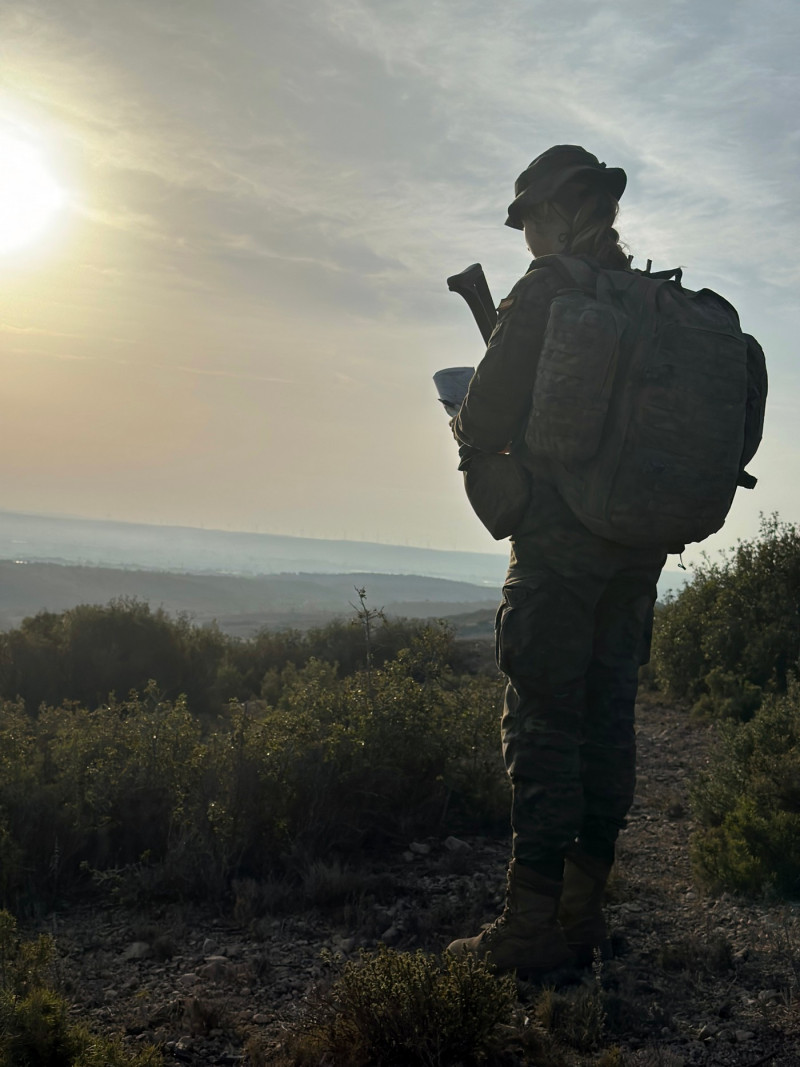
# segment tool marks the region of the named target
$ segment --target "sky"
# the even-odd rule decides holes
[[[14,204],[0,208],[0,507],[10,510],[484,551],[502,550],[473,516],[463,495],[455,447],[430,378],[437,368],[478,363],[483,345],[466,306],[444,279],[478,260],[498,301],[530,263],[521,233],[503,226],[516,175],[553,143],[579,144],[629,175],[618,226],[636,266],[684,267],[684,285],[717,289],[738,307],[744,328],[758,337],[767,354],[771,388],[763,446],[749,469],[760,479],[755,491],[740,490],[724,530],[701,546],[713,553],[758,532],[761,512],[800,521],[800,450],[795,430],[800,390],[795,354],[800,329],[797,184],[800,173],[800,7],[795,0],[674,0],[668,5],[629,0],[506,0],[502,5],[450,0],[5,0],[0,8],[0,175],[19,150],[35,151],[64,197],[45,228],[26,244],[5,248],[2,230],[14,223]]]

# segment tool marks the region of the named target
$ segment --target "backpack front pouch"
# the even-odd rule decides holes
[[[532,455],[555,460],[568,466],[590,460],[598,451],[607,415],[617,367],[620,335],[627,319],[623,313],[579,290],[569,290],[556,296],[552,302],[534,385],[531,411],[526,429],[525,443]]]

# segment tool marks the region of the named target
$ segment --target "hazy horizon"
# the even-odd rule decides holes
[[[174,527],[55,516],[33,516],[0,510],[0,559],[18,563],[49,562],[98,568],[153,569],[175,574],[266,576],[368,574],[393,575],[469,583],[497,598],[509,562],[504,551],[484,553],[387,544],[184,527]],[[682,587],[690,573],[672,569],[669,562],[658,583],[659,595]],[[169,531],[173,537],[164,538],[163,531]]]

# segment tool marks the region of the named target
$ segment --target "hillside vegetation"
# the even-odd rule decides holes
[[[470,673],[464,649],[447,626],[386,619],[361,599],[353,618],[308,631],[263,631],[250,640],[236,639],[130,600],[36,615],[0,637],[0,896],[5,903],[50,902],[93,879],[135,883],[140,891],[186,896],[224,894],[236,878],[260,878],[422,834],[504,824],[507,789],[496,737],[502,683],[496,673]],[[693,847],[698,876],[709,886],[753,892],[769,887],[790,895],[798,890],[800,861],[800,692],[792,677],[800,652],[800,532],[774,517],[763,521],[760,537],[741,543],[718,563],[705,562],[657,614],[651,675],[666,697],[692,714],[720,722],[720,743],[711,765],[698,775],[693,798],[697,823]]]
[[[739,544],[718,563],[707,562],[696,569],[692,581],[658,613],[653,642],[653,671],[657,683],[667,696],[689,707],[693,714],[720,722],[720,742],[709,766],[698,775],[693,797],[697,826],[693,841],[693,856],[698,877],[710,888],[754,893],[770,890],[791,898],[800,895],[800,687],[796,675],[800,653],[800,530],[774,516],[763,520],[759,537]]]
[[[507,833],[508,790],[497,738],[502,682],[496,672],[475,672],[448,626],[387,620],[368,607],[362,590],[353,619],[308,631],[264,632],[240,641],[129,600],[34,616],[0,638],[0,903],[22,915],[41,914],[93,891],[136,906],[162,900],[217,902],[247,922],[307,902],[352,901],[359,888],[359,858],[408,848],[408,841],[495,830]],[[690,583],[657,614],[650,678],[672,705],[666,716],[703,719],[718,737],[710,763],[694,770],[692,855],[696,879],[710,890],[797,897],[800,880],[800,685],[794,676],[800,648],[800,535],[794,525],[765,519],[760,536],[696,570]],[[449,1062],[442,1049],[462,1062],[636,1065],[614,1047],[601,1051],[609,1032],[627,1033],[616,997],[596,983],[569,995],[539,990],[529,1017],[514,1010],[514,989],[475,964],[379,948],[349,961],[274,1062],[299,1067],[319,1062],[400,1063],[411,1048],[422,1062]],[[41,1064],[158,1063],[155,1050],[103,1043],[70,1019],[66,1004],[48,983],[49,941],[22,942],[9,915],[0,915],[0,1062]],[[273,1062],[256,1041],[245,1056],[249,1064]],[[436,1012],[436,1026],[426,1024],[422,1004]],[[510,1041],[523,1060],[507,1059]]]
[[[115,880],[140,892],[195,897],[225,893],[234,878],[266,879],[324,858],[345,855],[424,832],[458,829],[467,817],[485,826],[505,814],[506,790],[497,742],[499,680],[458,670],[460,654],[447,627],[386,622],[363,604],[355,624],[340,622],[310,633],[265,633],[250,642],[235,642],[212,630],[199,630],[136,603],[37,616],[2,638],[0,733],[0,899],[10,903],[52,902],[90,880]]]

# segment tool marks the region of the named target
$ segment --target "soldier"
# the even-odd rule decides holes
[[[453,427],[457,441],[480,454],[512,453],[530,473],[530,500],[512,537],[510,565],[496,622],[497,663],[508,679],[501,725],[503,757],[511,781],[513,846],[505,909],[500,917],[479,935],[454,941],[447,951],[485,957],[498,970],[518,969],[536,977],[575,961],[585,964],[607,936],[600,903],[614,859],[616,839],[632,802],[635,780],[634,708],[639,668],[648,658],[657,580],[666,559],[667,544],[634,549],[593,534],[575,517],[549,478],[547,463],[526,453],[524,440],[537,366],[554,295],[566,285],[556,266],[532,267],[499,306],[497,324]],[[600,267],[630,270],[614,225],[627,174],[620,168],[610,168],[579,146],[555,146],[542,154],[518,177],[506,224],[523,232],[534,259],[556,253],[579,254]]]

